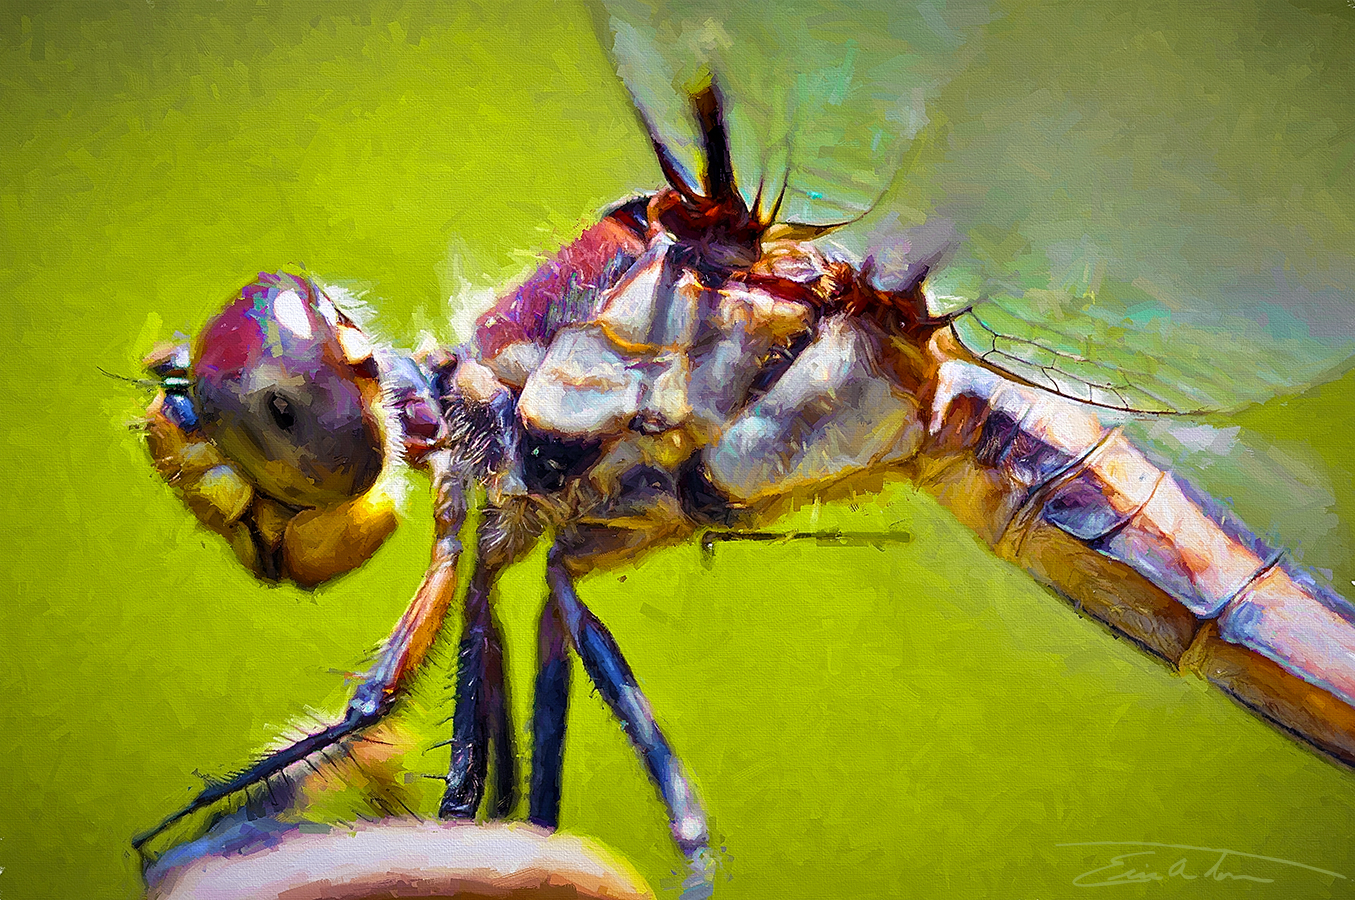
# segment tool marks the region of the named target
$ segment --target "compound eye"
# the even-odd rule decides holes
[[[319,287],[306,279],[284,274],[262,275],[206,327],[197,342],[191,372],[193,391],[208,438],[265,494],[291,507],[330,507],[367,492],[381,472],[384,458],[384,435],[376,372],[360,330],[343,319]]]

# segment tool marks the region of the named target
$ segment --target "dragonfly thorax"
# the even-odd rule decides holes
[[[737,193],[718,201],[700,197],[688,198],[672,188],[655,193],[647,209],[649,239],[665,234],[688,250],[694,268],[716,278],[752,265],[760,258],[764,226],[752,214]]]

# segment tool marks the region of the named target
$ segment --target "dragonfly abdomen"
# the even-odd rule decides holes
[[[997,550],[1084,610],[1177,666],[1209,679],[1255,710],[1349,764],[1355,765],[1355,608],[1250,531],[1223,506],[1149,460],[1120,429],[1102,421],[1090,407],[1012,381],[966,358],[939,335],[930,346],[936,361],[925,448],[911,464],[917,481]]]

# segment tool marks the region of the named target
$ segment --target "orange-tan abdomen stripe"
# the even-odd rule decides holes
[[[1105,426],[1089,407],[1009,380],[972,361],[951,358],[937,365],[928,424],[929,439],[912,465],[915,479],[997,550],[1091,614],[1176,665],[1197,672],[1261,713],[1349,764],[1355,765],[1355,608],[1255,535],[1223,506],[1151,462],[1119,429]]]

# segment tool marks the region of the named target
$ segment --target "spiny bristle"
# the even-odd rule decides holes
[[[386,799],[394,800],[408,815],[418,819],[417,813],[395,792],[391,790],[385,779],[374,776],[353,752],[351,746],[345,743],[340,745],[344,753],[352,764],[365,779],[372,790],[362,792],[367,800],[377,806],[388,816],[394,814]]]
[[[329,726],[329,717],[313,709],[308,708],[295,715],[292,721],[283,726],[272,740],[266,745],[266,749],[261,759],[321,732]]]
[[[383,384],[378,391],[377,400],[377,411],[382,423],[382,430],[385,440],[384,448],[386,464],[382,474],[383,479],[391,469],[404,467],[406,463],[405,437],[398,408],[398,399],[390,388]]]

